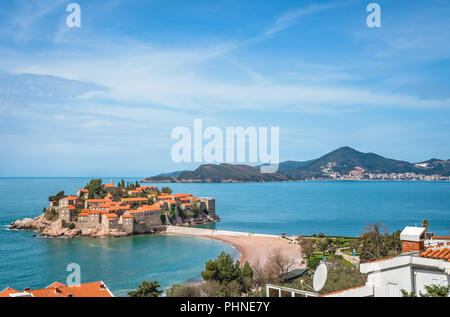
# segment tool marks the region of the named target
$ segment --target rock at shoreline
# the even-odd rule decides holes
[[[63,222],[60,220],[54,221],[46,220],[44,213],[34,218],[26,218],[17,220],[10,225],[8,229],[15,230],[21,230],[36,231],[40,233],[39,236],[46,237],[62,237],[73,238],[79,236],[95,238],[108,237],[123,237],[131,234],[122,231],[112,230],[109,232],[97,229],[86,229],[82,230],[78,228],[70,229],[66,226],[63,226]],[[190,226],[212,222],[216,222],[220,219],[209,216],[203,216],[196,219],[190,218],[184,220],[178,219],[175,225],[188,227]],[[156,231],[152,230],[145,233],[153,233]]]
[[[10,225],[9,229],[14,230],[12,229],[21,230],[32,230],[41,231],[43,230],[53,222],[46,220],[43,214],[34,218],[30,218],[20,219],[14,222]]]

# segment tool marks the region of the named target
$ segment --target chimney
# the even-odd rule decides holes
[[[424,249],[424,245],[426,230],[426,228],[422,227],[405,227],[403,231],[402,231],[400,235],[400,239],[402,242],[402,253],[413,252],[420,251]]]

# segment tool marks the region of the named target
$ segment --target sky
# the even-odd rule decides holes
[[[171,131],[178,126],[193,129],[194,119],[202,119],[204,127],[280,127],[279,150],[280,160],[306,160],[319,157],[341,146],[350,146],[363,152],[372,152],[391,158],[419,162],[435,157],[450,159],[450,3],[446,0],[377,1],[381,9],[381,27],[369,28],[366,23],[368,1],[360,0],[312,1],[200,0],[110,0],[11,0],[0,3],[0,176],[149,176],[162,172],[195,168],[199,163],[175,163],[171,157],[171,149],[177,140],[171,139]],[[73,1],[81,6],[81,28],[68,28],[66,7]]]

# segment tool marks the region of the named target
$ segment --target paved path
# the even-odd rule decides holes
[[[214,236],[218,235],[223,236],[241,236],[250,237],[254,236],[279,238],[279,236],[264,234],[251,233],[245,232],[229,231],[212,229],[200,228],[187,227],[179,226],[167,226],[165,233],[180,234],[190,235],[203,236]]]
[[[342,256],[343,258],[351,263],[356,267],[359,267],[360,262],[360,258],[357,256],[353,256],[343,253],[342,250],[349,249],[351,249],[348,247],[344,247],[342,248],[338,248],[336,251],[336,255]]]

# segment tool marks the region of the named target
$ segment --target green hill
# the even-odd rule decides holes
[[[280,163],[278,172],[268,174],[260,172],[260,166],[255,167],[241,164],[208,164],[200,165],[195,171],[185,171],[161,174],[157,176],[144,179],[143,182],[264,182],[277,181],[300,180],[314,178],[328,178],[329,172],[336,172],[344,176],[356,168],[362,168],[367,173],[381,174],[402,173],[412,173],[428,175],[433,175],[450,176],[450,160],[431,159],[427,161],[419,163],[412,163],[404,161],[386,158],[374,153],[364,153],[347,146],[337,149],[319,158],[307,161],[286,161]]]

